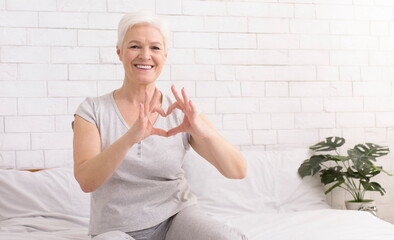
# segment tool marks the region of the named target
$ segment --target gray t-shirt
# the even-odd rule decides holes
[[[108,181],[107,181],[91,194],[91,212],[89,234],[94,235],[114,230],[126,232],[140,230],[154,226],[162,222],[186,207],[196,203],[196,197],[191,193],[182,168],[185,153],[190,147],[188,140],[190,135],[186,133],[181,133],[168,138],[153,135],[132,146],[126,155],[124,160]],[[75,114],[97,126],[101,139],[101,150],[105,149],[126,133],[129,127],[123,118],[115,102],[113,92],[96,98],[88,98],[80,104]],[[153,127],[168,130],[177,126],[182,122],[183,113],[176,109],[172,114],[164,118],[159,115]],[[163,95],[162,107],[165,112],[171,103],[171,99],[167,96]]]

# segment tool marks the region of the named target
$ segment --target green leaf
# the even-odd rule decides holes
[[[386,171],[381,167],[374,166],[374,168],[375,170],[383,172],[390,176],[393,176],[393,174],[390,174],[392,173]]]
[[[325,194],[327,194],[337,187],[338,187],[344,183],[344,181],[340,181],[338,182],[332,186],[327,190],[326,189]]]
[[[373,158],[380,157],[386,155],[390,152],[388,147],[384,146],[380,146],[372,143],[367,143],[365,144],[358,144],[353,148],[356,152],[357,151],[366,156],[373,157]]]
[[[376,170],[376,171],[372,169],[368,169],[368,173],[367,171],[366,176],[369,178],[371,178],[379,174],[381,171]]]
[[[359,170],[363,168],[371,168],[373,165],[374,167],[373,161],[376,161],[374,157],[368,156],[363,153],[359,151],[355,148],[351,149],[349,149],[348,152],[349,158],[352,160],[354,168],[357,170]]]
[[[335,155],[327,155],[328,160],[331,160],[336,162],[339,161],[345,162],[345,161],[349,160],[349,157],[345,156]]]
[[[382,188],[380,184],[376,182],[368,182],[360,181],[360,182],[366,191],[379,191],[381,195],[384,195],[386,191]]]
[[[342,168],[341,166],[335,166],[337,167],[332,167],[321,171],[321,182],[325,185],[327,185],[331,183],[336,183],[324,192],[326,194],[330,192],[335,188],[341,186],[345,181],[344,177],[342,176],[345,175],[341,172]]]
[[[321,168],[320,164],[326,161],[327,161],[327,157],[324,155],[313,155],[308,159],[304,160],[304,161],[300,166],[298,170],[298,173],[302,178],[306,176],[312,176],[319,172],[322,168]]]
[[[337,166],[333,167],[329,167],[331,168],[321,170],[321,182],[325,185],[335,182],[343,182],[345,181],[343,175],[344,177],[344,173],[342,171],[341,173],[342,167],[340,166]]]
[[[339,147],[343,145],[345,143],[345,139],[340,137],[327,137],[325,140],[325,141],[320,142],[310,147],[310,149],[311,149],[317,152],[322,151],[330,151],[335,150]]]
[[[347,172],[345,172],[345,175],[350,178],[360,179],[359,178],[361,177],[359,172],[357,171],[353,171],[353,170],[350,166],[348,169],[347,167]]]

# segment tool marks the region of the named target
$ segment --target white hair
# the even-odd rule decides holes
[[[146,23],[158,28],[163,37],[164,41],[165,48],[167,49],[167,41],[170,35],[170,31],[167,22],[165,21],[159,16],[149,11],[141,11],[125,14],[120,21],[118,27],[118,39],[117,44],[120,49],[122,47],[123,41],[127,31],[135,25],[140,24]]]

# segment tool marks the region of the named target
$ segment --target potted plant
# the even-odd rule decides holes
[[[352,195],[353,200],[345,202],[348,209],[371,210],[375,213],[376,209],[373,200],[364,198],[366,191],[378,191],[383,196],[386,190],[378,183],[370,179],[383,172],[390,176],[393,175],[383,170],[382,166],[376,166],[376,158],[389,154],[389,148],[385,146],[380,146],[372,143],[358,144],[352,148],[347,150],[347,155],[340,155],[337,149],[345,143],[345,139],[340,137],[328,137],[323,141],[311,146],[310,149],[316,152],[325,152],[325,154],[316,154],[305,160],[298,169],[298,173],[302,178],[306,176],[312,176],[318,173],[320,174],[321,182],[325,185],[329,185],[325,193],[326,194],[338,187],[343,189]],[[359,203],[358,206],[352,206],[352,203]],[[332,151],[334,154],[327,154]]]

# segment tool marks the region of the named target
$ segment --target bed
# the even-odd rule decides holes
[[[331,209],[327,203],[319,176],[305,178],[301,180],[297,174],[297,170],[303,160],[309,157],[310,152],[300,149],[293,149],[285,151],[242,151],[248,163],[248,173],[246,178],[241,180],[231,180],[223,178],[214,168],[191,150],[186,157],[184,168],[192,190],[198,196],[201,207],[216,218],[242,230],[251,240],[334,240],[394,240],[394,225],[380,219],[369,212]]]
[[[318,178],[309,177],[302,180],[298,177],[296,171],[299,165],[307,156],[307,152],[299,150],[290,151],[242,151],[248,163],[248,174],[246,178],[241,180],[232,180],[223,178],[212,166],[192,151],[187,154],[184,163],[185,174],[189,181],[192,190],[198,197],[201,207],[207,211],[211,216],[239,229],[245,233],[250,240],[306,240],[313,239],[380,240],[394,240],[394,226],[365,211],[336,210],[329,207],[321,185]],[[0,239],[14,240],[31,239],[52,239],[56,240],[75,239],[91,239],[87,234],[87,228],[89,220],[89,194],[82,192],[74,179],[72,169],[68,168],[55,168],[35,172],[6,169],[0,170]]]
[[[70,168],[55,168],[39,171],[23,171],[8,169],[0,169],[0,239],[9,240],[61,240],[70,239],[81,240],[90,239],[87,234],[89,218],[89,211],[90,198],[89,194],[82,192],[75,180],[73,176],[73,170]]]

